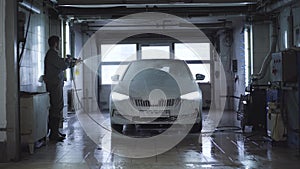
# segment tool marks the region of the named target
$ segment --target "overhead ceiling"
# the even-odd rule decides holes
[[[210,30],[214,30],[231,28],[234,22],[237,20],[245,19],[245,16],[254,15],[258,10],[267,5],[276,2],[273,0],[52,0],[50,1],[55,2],[61,15],[74,22],[84,25],[87,31],[94,31],[115,19],[132,14],[143,12],[160,12],[178,16],[194,24],[201,29]],[[296,0],[277,0],[281,2],[294,1]],[[185,27],[177,23],[178,27]],[[115,30],[118,25],[114,25]],[[123,29],[124,25],[118,29]],[[174,24],[170,26],[174,26]]]
[[[162,8],[167,7],[165,8],[184,7],[228,7],[239,6],[241,7],[249,5],[255,5],[257,0],[246,0],[248,1],[242,0],[210,0],[212,1],[204,0],[150,0],[97,0],[87,0],[83,1],[75,0],[72,1],[68,0],[59,0],[58,2],[59,6],[69,7],[86,8],[104,8],[117,7],[136,8],[155,7]]]
[[[140,12],[162,12],[175,15],[186,18],[191,18],[213,16],[223,16],[242,15],[252,11],[256,6],[256,0],[209,0],[143,0],[84,0],[86,1],[78,0],[58,0],[58,6],[60,9],[62,15],[71,16],[75,18],[84,19],[93,19],[97,18],[102,19],[113,19],[121,17],[127,15]]]

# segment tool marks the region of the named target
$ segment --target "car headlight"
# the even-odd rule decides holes
[[[111,95],[111,97],[113,101],[117,101],[128,100],[129,98],[129,96],[121,93],[116,92],[112,92]]]
[[[196,91],[182,95],[181,96],[180,98],[184,100],[200,100],[201,98],[200,93],[197,91]]]

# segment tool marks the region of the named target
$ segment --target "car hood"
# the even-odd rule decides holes
[[[161,95],[165,98],[178,98],[182,95],[195,91],[199,91],[199,89],[195,82],[191,80],[189,80],[185,77],[177,77],[164,71],[157,69],[145,69],[137,74],[131,79],[126,79],[121,81],[114,87],[112,91],[128,95],[132,98],[148,99],[150,95],[156,94]]]

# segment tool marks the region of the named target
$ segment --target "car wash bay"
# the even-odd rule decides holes
[[[33,0],[20,2],[12,1],[1,1],[2,12],[0,33],[4,37],[1,41],[1,80],[0,146],[1,150],[1,168],[184,168],[281,168],[285,167],[296,168],[299,164],[299,94],[298,90],[299,74],[297,65],[299,54],[299,12],[299,1],[228,1],[158,2],[105,1],[101,2],[92,1],[76,2],[66,0],[52,1]],[[188,133],[180,128],[172,128],[168,125],[124,125],[121,135],[113,133],[110,127],[110,93],[116,82],[111,80],[111,76],[122,73],[129,62],[145,59],[176,59],[185,60],[194,78],[197,73],[205,74],[205,79],[196,82],[202,91],[202,117],[203,127],[201,132]],[[66,80],[64,88],[65,105],[61,130],[68,135],[63,142],[54,143],[48,141],[45,132],[46,128],[47,115],[42,115],[45,111],[40,108],[30,111],[39,114],[39,118],[24,117],[24,100],[37,98],[38,102],[33,101],[33,105],[43,105],[47,108],[47,101],[42,101],[45,94],[43,83],[39,82],[39,78],[43,73],[43,59],[48,48],[47,40],[50,35],[57,35],[61,37],[60,55],[64,57],[69,54],[77,58],[81,57],[85,62],[66,72]],[[40,133],[33,137],[24,127],[29,121],[37,126],[28,131]],[[181,138],[176,144],[162,141],[166,138]],[[164,137],[160,137],[167,129],[171,129]],[[134,141],[129,143],[128,139],[133,137]],[[154,138],[149,143],[146,138]]]

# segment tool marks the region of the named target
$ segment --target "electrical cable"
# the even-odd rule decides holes
[[[26,45],[27,38],[29,30],[30,21],[31,19],[32,12],[33,11],[29,10],[29,15],[27,23],[27,27],[25,36],[24,40],[25,38],[22,48],[19,58],[18,62],[19,60],[18,66],[19,64],[19,68],[21,66],[23,54],[24,54],[24,50]],[[33,5],[33,0],[31,0],[31,9]]]
[[[241,127],[235,126],[220,126],[216,127],[216,128],[214,132],[218,132],[231,131],[237,131],[241,130]]]
[[[254,133],[245,137],[245,139],[246,139],[250,141],[272,141],[270,139],[266,137],[264,132],[258,131]],[[257,138],[251,139],[252,137],[256,137],[254,136],[261,137],[261,139]]]

